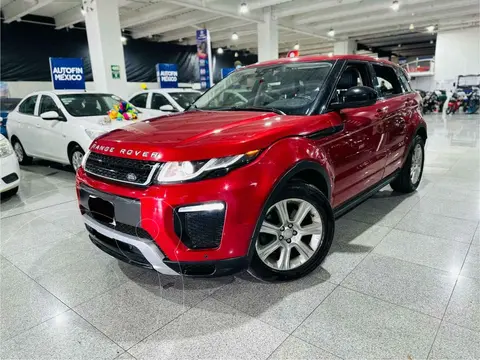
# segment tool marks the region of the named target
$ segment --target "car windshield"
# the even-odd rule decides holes
[[[114,106],[119,104],[123,100],[117,96],[112,94],[80,93],[82,94],[69,94],[57,95],[70,115],[77,117],[99,116],[106,115]]]
[[[247,68],[233,72],[198,99],[193,106],[194,109],[209,110],[267,110],[276,111],[290,115],[302,115],[308,112],[321,89],[334,62],[326,61],[320,62],[300,62],[267,66]]]
[[[190,106],[201,94],[202,93],[196,92],[170,92],[169,95],[184,109]]]

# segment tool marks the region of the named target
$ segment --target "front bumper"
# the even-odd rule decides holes
[[[219,178],[207,180],[198,183],[188,183],[164,186],[156,185],[144,188],[110,182],[88,175],[81,169],[77,174],[77,190],[81,210],[92,241],[100,248],[111,255],[135,265],[152,268],[163,274],[182,274],[196,276],[217,276],[231,274],[245,269],[248,265],[248,256],[251,240],[264,203],[271,189],[272,182],[267,173],[261,171],[249,169],[253,163]],[[102,198],[115,206],[115,222],[105,225],[105,219],[93,217],[89,210],[88,202],[91,195]],[[199,217],[198,209],[205,210],[202,204],[223,204],[222,215],[215,218]],[[185,234],[192,231],[203,234],[202,241],[191,240]],[[216,245],[210,244],[208,240],[215,235],[220,237]],[[178,229],[180,223],[183,229]]]
[[[20,180],[20,170],[18,162],[15,153],[0,159],[1,176],[0,179],[0,193],[4,192],[19,186]]]

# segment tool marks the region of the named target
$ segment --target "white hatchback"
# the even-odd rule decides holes
[[[202,93],[198,91],[190,89],[172,88],[168,89],[150,89],[135,93],[130,97],[129,102],[136,107],[142,110],[147,111],[158,116],[168,114],[174,112],[182,112],[194,102]]]
[[[134,122],[130,120],[120,121],[108,119],[107,112],[122,100],[113,94],[73,91],[44,91],[33,93],[25,97],[15,109],[9,113],[7,125],[7,132],[21,166],[30,163],[33,157],[44,159],[65,164],[71,164],[75,171],[80,167],[83,156],[95,138],[107,132],[130,124]],[[148,119],[152,114],[140,111],[138,121]]]

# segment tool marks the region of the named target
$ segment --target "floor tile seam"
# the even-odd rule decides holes
[[[381,298],[371,294],[366,293],[357,289],[353,288],[343,284],[339,284],[340,287],[357,293],[366,296],[394,306],[402,308],[420,315],[424,315],[436,320],[442,321],[442,318],[416,310],[400,304]]]
[[[471,236],[472,238],[469,243],[462,241],[457,240],[450,238],[442,237],[434,235],[423,233],[416,231],[408,230],[396,227],[398,226],[398,224],[392,229],[396,230],[410,233],[420,235],[426,236],[442,240],[447,241],[452,241],[456,243],[471,244],[472,241],[475,234],[475,231]]]
[[[77,201],[77,200],[73,199],[75,200],[70,200],[63,202],[58,203],[35,209],[24,211],[26,212],[17,213],[19,214],[8,215],[0,218],[0,221],[4,219],[7,219],[12,217],[26,214],[37,211],[43,210],[51,207],[65,204],[70,202]],[[6,211],[9,211],[13,209],[10,209]],[[45,220],[49,222],[51,221]],[[17,208],[12,208],[15,209]]]
[[[480,335],[480,330],[471,328],[467,326],[463,325],[461,325],[454,323],[454,322],[443,319],[442,322],[443,323],[444,323],[456,326],[466,330],[468,330]]]

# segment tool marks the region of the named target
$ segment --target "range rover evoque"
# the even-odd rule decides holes
[[[154,269],[161,273],[197,276],[216,276],[234,273],[246,269],[255,276],[268,281],[300,278],[318,267],[328,253],[334,234],[335,219],[387,184],[396,191],[406,193],[415,191],[421,181],[424,161],[424,147],[427,137],[426,125],[421,114],[419,95],[412,89],[403,70],[390,62],[362,56],[312,56],[259,63],[237,70],[204,94],[184,113],[145,121],[102,135],[94,141],[77,174],[77,189],[80,209],[92,241],[103,251],[129,263]]]

